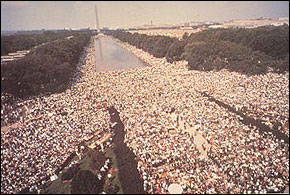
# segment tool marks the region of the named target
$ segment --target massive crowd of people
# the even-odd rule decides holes
[[[165,59],[154,58],[147,53],[130,45],[121,43],[124,47],[152,66],[150,67],[110,71],[95,71],[94,62],[94,49],[91,45],[83,62],[85,64],[80,70],[82,74],[71,88],[62,93],[44,97],[39,97],[29,100],[23,104],[33,105],[30,114],[25,118],[35,118],[41,114],[41,118],[24,123],[20,128],[1,133],[1,193],[8,193],[16,192],[20,189],[53,172],[74,149],[77,144],[85,137],[98,130],[106,131],[110,125],[109,115],[105,108],[113,105],[119,112],[126,131],[125,142],[135,154],[138,161],[138,170],[144,182],[144,190],[149,193],[168,193],[168,186],[173,183],[181,184],[185,193],[248,193],[281,192],[289,182],[289,144],[277,139],[270,133],[260,133],[256,127],[243,124],[237,115],[210,101],[199,92],[204,91],[228,104],[239,107],[245,107],[249,110],[253,104],[257,109],[251,111],[244,111],[258,118],[271,114],[283,124],[280,130],[289,136],[289,127],[285,118],[289,116],[289,75],[280,75],[272,73],[258,76],[247,76],[226,71],[212,72],[188,71],[185,62],[168,63]],[[197,139],[184,130],[199,125],[196,131],[206,139],[211,148],[206,155],[201,153],[196,146]]]
[[[48,96],[41,96],[24,101],[17,104],[29,106],[30,110],[20,119],[21,125],[15,129],[9,129],[1,133],[1,193],[15,193],[34,184],[40,185],[39,181],[47,177],[55,174],[55,172],[59,167],[75,149],[78,144],[82,142],[84,138],[98,131],[104,131],[109,129],[109,121],[110,117],[104,106],[104,102],[101,102],[97,96],[92,98],[89,90],[86,86],[86,81],[79,80],[71,88],[62,93]],[[14,123],[18,112],[12,117],[10,113],[6,115],[1,113],[1,116],[8,125]],[[8,110],[9,106],[14,104],[7,100],[1,104]],[[80,63],[89,63],[90,58],[85,58]],[[2,94],[4,100],[7,94]]]
[[[8,95],[2,95],[1,98],[1,116],[5,116],[6,117],[1,117],[1,127],[8,126],[11,124],[15,123],[20,120],[25,113],[26,111],[22,104],[22,100],[18,98],[7,94]]]

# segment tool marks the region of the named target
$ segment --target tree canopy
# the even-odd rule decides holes
[[[289,70],[289,25],[281,26],[266,26],[250,29],[239,28],[235,29],[225,29],[221,28],[217,29],[210,29],[189,35],[185,33],[181,39],[173,38],[165,36],[149,36],[144,34],[132,33],[121,31],[111,31],[106,33],[120,40],[140,48],[156,57],[161,58],[165,57],[170,62],[182,60],[188,60],[189,69],[204,70],[219,70],[225,68],[231,71],[235,71],[247,74],[262,74],[267,72],[270,66],[275,72],[282,73]]]
[[[43,93],[43,94],[60,92],[64,90],[69,86],[71,78],[72,78],[76,70],[78,61],[84,48],[89,42],[91,34],[75,34],[73,38],[69,39],[63,39],[54,41],[31,50],[31,52],[23,58],[1,65],[1,92],[9,93],[19,97],[37,95]]]

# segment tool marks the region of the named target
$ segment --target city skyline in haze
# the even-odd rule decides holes
[[[191,21],[227,21],[233,19],[247,19],[263,17],[268,18],[289,17],[289,1],[280,2],[276,1],[269,1],[265,2],[261,1],[229,1],[225,2],[219,1],[156,1],[96,1],[30,1],[1,1],[1,31],[53,29],[61,29],[65,28],[70,29],[91,28],[95,28],[96,24],[95,11],[94,5],[98,5],[98,11],[100,27],[115,27],[125,28],[135,26],[141,26],[149,23],[153,20],[153,24],[178,24]]]

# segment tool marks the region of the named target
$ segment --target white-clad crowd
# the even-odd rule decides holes
[[[71,88],[62,93],[46,96],[41,96],[18,103],[18,106],[23,105],[30,107],[29,111],[20,119],[21,125],[17,128],[11,129],[1,132],[1,193],[15,193],[25,188],[32,188],[32,184],[40,185],[42,180],[54,174],[56,170],[60,167],[71,153],[75,151],[76,146],[82,142],[84,138],[98,131],[107,131],[110,127],[110,117],[106,110],[105,103],[100,100],[97,96],[92,97],[92,93],[87,87],[86,81],[79,79]],[[0,117],[7,121],[6,123],[11,124],[17,116],[11,117],[11,114],[5,115],[5,114]],[[88,56],[79,63],[90,63],[90,58]],[[10,101],[5,101],[5,107],[9,107]],[[9,99],[6,94],[2,94],[3,99]]]
[[[289,76],[270,73],[263,75],[250,77],[236,73],[226,71],[212,72],[188,71],[185,62],[168,63],[163,59],[158,59],[132,46],[121,43],[124,47],[152,66],[149,67],[121,70],[96,72],[94,68],[94,49],[91,44],[85,59],[85,65],[79,70],[83,73],[72,87],[63,93],[34,99],[24,102],[33,106],[29,117],[33,118],[41,112],[42,118],[28,122],[19,128],[1,133],[1,193],[8,193],[14,192],[28,185],[35,180],[49,175],[50,170],[54,171],[73,150],[78,143],[86,136],[100,129],[106,131],[110,125],[110,119],[106,107],[113,106],[118,110],[126,131],[125,142],[136,155],[138,162],[138,170],[144,182],[144,190],[149,193],[168,193],[168,186],[173,183],[181,184],[185,193],[260,193],[272,191],[281,192],[289,182],[289,144],[275,138],[273,134],[259,133],[257,128],[243,124],[238,116],[204,97],[198,91],[204,91],[231,106],[246,107],[245,114],[255,118],[271,114],[270,121],[279,120],[282,125],[278,130],[289,136],[289,127],[285,118],[289,115],[289,82]],[[210,146],[210,150],[204,156],[197,148],[197,139],[185,131],[197,125],[200,125],[196,132],[202,135]]]

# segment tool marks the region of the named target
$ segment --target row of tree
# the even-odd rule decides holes
[[[281,26],[264,26],[250,29],[240,28],[223,29],[223,28],[207,30],[208,31],[202,31],[196,34],[192,34],[185,39],[189,42],[202,41],[209,40],[228,41],[241,44],[252,49],[252,50],[257,51],[263,52],[268,55],[277,59],[282,59],[286,58],[289,53],[289,26],[285,24]]]
[[[77,64],[84,47],[88,44],[91,36],[88,32],[87,34],[74,34],[74,37],[70,39],[66,39],[66,38],[51,42],[31,50],[31,52],[23,58],[1,65],[1,93],[9,93],[19,97],[50,93],[60,92],[69,86],[71,78],[72,78],[76,70]]]
[[[122,41],[127,42],[150,53],[154,56],[159,58],[166,57],[167,61],[171,62],[181,60],[188,60],[189,69],[204,70],[219,70],[225,68],[231,71],[236,71],[247,74],[259,74],[267,72],[270,66],[277,72],[282,72],[289,71],[289,25],[277,26],[267,26],[250,29],[210,29],[189,35],[185,33],[181,39],[167,37],[165,36],[151,36],[135,33],[134,34],[122,31],[111,31],[106,33]]]
[[[41,34],[18,34],[5,36],[1,36],[1,55],[6,55],[9,53],[24,50],[28,50],[38,45],[55,40],[70,36],[71,35],[75,33],[71,31],[57,32],[58,33],[51,31],[45,31]]]

